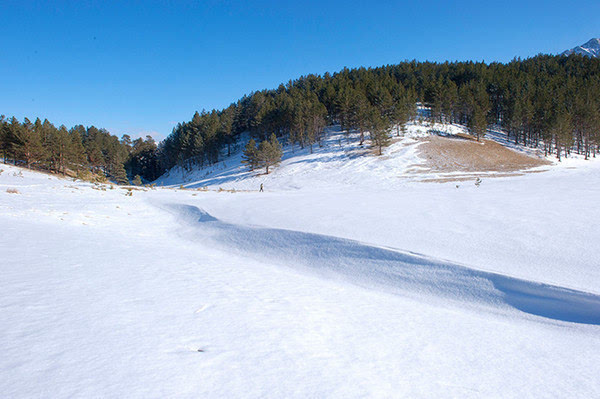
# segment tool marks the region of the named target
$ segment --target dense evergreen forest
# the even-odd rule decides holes
[[[38,118],[33,122],[26,118],[22,123],[13,117],[7,120],[2,114],[0,118],[0,153],[5,161],[30,168],[90,179],[107,177],[120,184],[126,184],[131,180],[148,182],[156,179],[161,173],[157,145],[149,135],[145,140],[140,138],[132,141],[129,135],[124,135],[120,140],[104,129],[99,129],[93,126],[87,128],[81,125],[68,129],[64,126],[56,127],[47,120],[42,121]]]
[[[263,140],[272,133],[289,144],[304,147],[319,144],[326,124],[339,123],[344,131],[358,132],[361,145],[365,139],[365,132],[369,132],[370,144],[380,149],[389,142],[390,135],[400,134],[401,126],[415,115],[415,103],[420,102],[430,107],[432,121],[464,124],[478,140],[490,126],[502,128],[515,143],[544,148],[546,152],[561,157],[575,151],[587,157],[598,152],[600,141],[600,60],[576,55],[566,56],[539,55],[525,60],[516,59],[508,63],[458,62],[435,63],[414,61],[374,68],[344,69],[338,73],[304,76],[272,90],[258,91],[246,96],[223,110],[196,112],[191,121],[179,124],[160,146],[162,165],[166,169],[177,164],[188,167],[217,162],[221,155],[227,155],[242,132],[249,131],[256,139]]]
[[[339,124],[345,132],[356,132],[361,145],[367,140],[380,150],[389,143],[390,136],[401,134],[402,126],[415,115],[417,101],[430,107],[430,120],[439,122],[464,124],[478,140],[492,126],[502,128],[515,143],[542,148],[560,158],[574,151],[592,157],[600,150],[600,60],[577,55],[565,56],[539,55],[525,60],[516,59],[508,63],[458,62],[435,63],[414,61],[374,68],[345,69],[333,74],[303,76],[275,89],[258,91],[245,96],[225,109],[196,112],[191,121],[178,124],[167,138],[157,146],[151,138],[131,141],[126,135],[120,140],[100,128],[76,126],[69,130],[62,126],[58,128],[47,122],[1,118],[0,146],[4,159],[65,173],[66,169],[102,172],[120,183],[139,175],[146,181],[151,181],[176,164],[187,168],[215,163],[240,147],[240,135],[247,131],[258,142],[267,141],[272,134],[291,145],[311,148],[321,143],[326,125]]]

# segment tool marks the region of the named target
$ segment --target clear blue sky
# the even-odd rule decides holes
[[[165,1],[159,2],[51,1],[1,0],[0,5],[0,77],[0,113],[9,116],[47,118],[57,125],[91,124],[108,129],[118,136],[127,133],[135,137],[151,134],[158,139],[164,138],[178,121],[189,120],[196,110],[223,108],[251,91],[270,88],[304,74],[334,72],[344,67],[373,66],[396,63],[408,59],[439,61],[465,60],[508,61],[517,55],[523,58],[540,53],[557,53],[600,36],[600,1],[580,1],[575,4],[565,1],[409,1],[356,2],[348,1]]]

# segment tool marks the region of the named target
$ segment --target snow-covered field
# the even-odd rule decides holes
[[[479,187],[470,182],[426,183],[404,176],[420,162],[408,138],[392,145],[383,157],[358,156],[361,149],[333,141],[312,153],[297,151],[269,176],[246,173],[235,162],[186,175],[185,187],[209,187],[214,191],[181,190],[176,170],[161,181],[173,187],[142,191],[106,188],[0,165],[0,261],[3,267],[0,282],[0,396],[9,398],[34,397],[252,397],[600,397],[600,256],[597,251],[600,240],[600,162],[573,159],[525,176],[484,179]],[[235,193],[215,190],[219,187],[239,190]],[[265,193],[256,191],[262,181]]]

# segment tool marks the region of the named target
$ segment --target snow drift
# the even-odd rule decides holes
[[[356,241],[329,236],[282,229],[254,227],[222,222],[198,207],[180,204],[171,204],[166,207],[179,214],[181,222],[188,227],[182,237],[203,242],[210,240],[211,244],[224,250],[253,256],[262,260],[268,259],[294,267],[299,267],[329,278],[341,278],[359,286],[376,288],[400,295],[416,298],[439,298],[495,308],[513,307],[525,313],[561,321],[600,325],[600,296],[594,294],[472,269],[453,263],[429,258],[422,255],[393,249],[374,246]]]

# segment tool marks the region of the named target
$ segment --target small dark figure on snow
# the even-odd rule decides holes
[[[260,184],[260,188],[259,192],[263,192],[264,191],[263,188],[263,183]]]
[[[478,176],[475,182],[475,184],[478,188],[482,182],[482,181]]]

